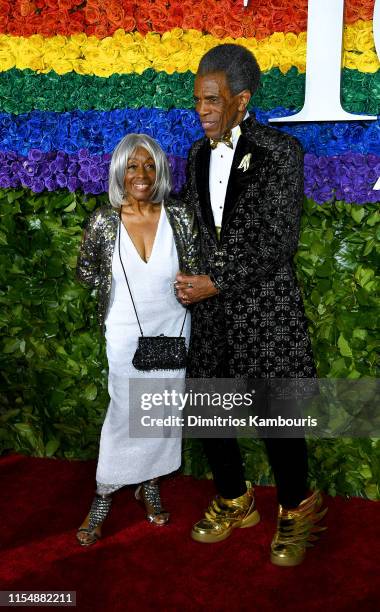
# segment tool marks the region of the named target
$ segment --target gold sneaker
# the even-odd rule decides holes
[[[294,509],[285,509],[280,504],[278,513],[277,530],[271,544],[271,562],[276,565],[281,566],[295,566],[300,564],[304,559],[307,547],[313,547],[312,541],[318,540],[316,533],[327,529],[316,524],[323,518],[327,511],[327,508],[321,511],[322,501],[322,497],[321,492],[317,491],[304,500]]]
[[[260,520],[260,516],[255,507],[254,492],[251,482],[247,482],[247,492],[238,498],[228,499],[218,496],[213,499],[205,513],[205,517],[195,524],[190,535],[195,541],[205,543],[213,543],[222,541],[229,537],[234,528],[244,528],[256,525]]]

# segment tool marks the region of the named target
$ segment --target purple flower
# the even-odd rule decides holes
[[[88,181],[89,177],[89,175],[86,169],[85,168],[81,168],[78,174],[78,178],[80,179],[82,183],[86,183]]]
[[[59,173],[57,173],[56,178],[57,185],[61,188],[63,188],[67,186],[68,178],[65,174]]]
[[[54,179],[50,177],[48,177],[44,179],[45,186],[48,191],[54,191],[56,188],[56,183]]]
[[[38,178],[34,178],[30,186],[31,190],[37,193],[38,193],[43,191],[45,187],[45,183],[44,182],[41,178],[37,177]]]
[[[38,161],[42,159],[43,155],[43,153],[38,149],[30,149],[28,153],[28,159],[34,161]]]
[[[81,184],[78,178],[70,176],[68,180],[67,186],[69,190],[69,191],[73,192],[80,188],[81,186]]]

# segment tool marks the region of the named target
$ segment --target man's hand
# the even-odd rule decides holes
[[[178,273],[176,277],[175,289],[178,298],[183,305],[193,304],[218,294],[219,290],[215,286],[208,275],[189,275]]]

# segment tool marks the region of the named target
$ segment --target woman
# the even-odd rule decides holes
[[[168,198],[171,187],[170,173],[167,160],[160,146],[147,135],[130,134],[121,140],[112,156],[109,175],[109,198],[111,206],[101,207],[90,217],[85,231],[77,266],[78,278],[87,285],[98,289],[100,325],[105,332],[109,370],[108,382],[110,402],[102,429],[96,478],[97,489],[90,511],[76,534],[81,545],[87,546],[95,543],[101,535],[101,525],[110,509],[112,493],[126,484],[140,483],[135,496],[145,504],[148,520],[156,525],[165,525],[170,515],[162,509],[159,492],[158,477],[178,469],[181,462],[181,437],[163,438],[129,438],[129,416],[134,407],[129,405],[129,378],[184,378],[184,370],[142,372],[134,368],[132,361],[141,334],[137,317],[145,336],[179,336],[186,311],[176,298],[173,289],[177,269],[194,273],[198,270],[198,244],[192,214],[179,202]],[[190,328],[190,317],[186,316],[184,334],[188,340]]]

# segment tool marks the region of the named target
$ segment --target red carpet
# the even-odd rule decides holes
[[[257,527],[235,531],[227,541],[213,545],[204,545],[193,542],[188,535],[192,523],[199,518],[213,491],[213,483],[180,476],[168,479],[162,484],[162,496],[166,506],[172,513],[172,522],[167,527],[159,528],[149,525],[144,519],[144,509],[134,500],[131,487],[116,494],[110,516],[104,527],[104,538],[92,548],[82,548],[75,542],[75,530],[87,512],[93,492],[95,466],[94,462],[72,462],[49,459],[38,459],[12,455],[0,459],[1,493],[0,523],[1,527],[0,590],[75,590],[77,594],[77,610],[107,611],[207,611],[251,610],[296,611],[378,611],[379,504],[361,499],[325,498],[330,509],[324,522],[329,528],[315,548],[309,550],[305,562],[297,568],[277,568],[268,561],[269,547],[275,524],[275,490],[270,487],[257,487],[257,501],[262,520]]]

